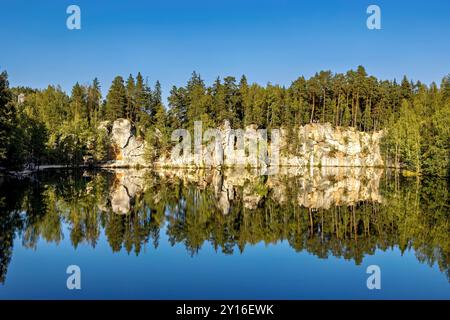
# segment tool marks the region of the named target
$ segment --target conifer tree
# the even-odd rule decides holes
[[[113,121],[119,118],[126,117],[127,99],[127,95],[123,79],[120,75],[114,78],[114,79],[108,93],[106,101],[106,119]]]
[[[76,121],[80,120],[81,119],[87,119],[88,117],[87,106],[86,96],[86,92],[85,87],[81,86],[78,82],[73,86],[70,100],[71,118]]]
[[[450,74],[449,74],[443,78],[441,85],[442,94],[444,101],[445,102],[450,100]]]
[[[15,111],[11,101],[12,96],[9,87],[8,76],[5,70],[0,75],[0,161],[5,159],[11,138],[15,117]]]
[[[135,93],[134,97],[135,99],[135,121],[136,131],[138,136],[144,136],[146,127],[150,124],[150,100],[152,93],[150,89],[144,81],[142,74],[139,71],[136,77]]]
[[[127,79],[126,86],[126,118],[129,120],[133,123],[135,123],[136,119],[136,85],[133,77],[131,73]]]
[[[87,104],[88,117],[89,123],[96,124],[101,117],[102,113],[101,107],[102,101],[102,97],[100,84],[98,79],[95,77],[92,83],[87,90],[87,100],[86,104]]]

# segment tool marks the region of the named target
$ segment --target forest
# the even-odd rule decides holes
[[[392,80],[382,80],[368,74],[362,65],[355,70],[350,70],[345,73],[334,73],[330,71],[320,71],[308,79],[302,76],[291,83],[288,87],[269,83],[264,86],[254,83],[249,83],[244,75],[238,80],[234,77],[218,78],[208,86],[198,73],[193,72],[185,86],[173,86],[169,94],[167,107],[162,100],[161,84],[157,80],[153,86],[141,74],[115,77],[104,98],[99,81],[95,79],[89,84],[75,83],[69,95],[58,86],[50,85],[44,89],[35,89],[27,87],[10,87],[6,70],[0,74],[0,168],[16,170],[31,165],[54,164],[81,165],[89,158],[98,164],[108,158],[109,147],[108,135],[98,128],[102,122],[123,118],[129,119],[136,131],[136,135],[146,140],[149,147],[161,154],[171,149],[170,135],[174,129],[183,128],[193,130],[193,121],[202,120],[204,129],[219,126],[228,119],[234,128],[241,128],[254,123],[260,128],[284,128],[292,131],[300,125],[316,122],[330,123],[334,126],[350,126],[362,131],[384,130],[386,134],[382,146],[386,164],[392,167],[403,168],[414,174],[446,177],[450,176],[450,74],[444,77],[440,84],[432,83],[428,85],[403,77],[402,81]]]

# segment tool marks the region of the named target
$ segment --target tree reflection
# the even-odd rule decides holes
[[[449,277],[450,228],[448,186],[447,181],[438,179],[410,180],[385,171],[349,171],[287,172],[274,176],[260,176],[257,172],[170,170],[165,171],[119,170],[112,172],[44,172],[31,179],[20,180],[3,178],[0,182],[0,281],[4,282],[12,254],[15,235],[19,237],[25,247],[36,248],[40,239],[57,243],[68,237],[75,248],[82,243],[95,247],[103,232],[113,252],[123,250],[138,255],[149,242],[157,249],[161,232],[166,232],[171,245],[182,243],[191,256],[197,254],[205,243],[210,243],[215,249],[231,255],[235,250],[243,253],[246,246],[262,242],[267,244],[287,241],[293,249],[299,252],[304,250],[321,258],[332,256],[353,260],[358,264],[362,263],[364,256],[373,254],[377,249],[386,250],[397,246],[403,252],[413,248],[418,260],[429,265],[438,264],[441,271]]]

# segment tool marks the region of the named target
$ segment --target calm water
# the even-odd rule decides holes
[[[46,171],[29,179],[0,178],[0,298],[76,299],[83,298],[160,299],[164,298],[285,299],[331,298],[335,299],[450,298],[449,268],[450,246],[450,204],[447,181],[407,179],[381,170],[340,169],[283,169],[278,175],[262,176],[258,172],[241,170],[211,171],[167,170],[158,172],[139,170],[93,171]],[[366,285],[368,265],[378,265],[381,270],[381,290],[369,290]],[[81,290],[68,290],[66,268],[70,265],[78,265],[81,270]]]

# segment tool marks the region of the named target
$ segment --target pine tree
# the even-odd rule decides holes
[[[6,158],[7,152],[11,138],[11,136],[15,119],[15,111],[11,101],[12,96],[9,87],[8,76],[5,70],[0,75],[0,161]]]
[[[405,99],[407,100],[411,99],[412,93],[412,88],[411,84],[408,80],[406,76],[404,76],[401,83],[401,89],[400,87],[401,93],[401,99]]]
[[[106,101],[106,119],[113,121],[119,118],[126,117],[127,99],[127,95],[122,76],[117,76],[113,81],[108,93]]]
[[[147,108],[146,107],[147,101],[145,93],[145,86],[143,78],[140,72],[139,71],[136,77],[135,96],[135,101],[137,113],[138,112],[143,110]]]
[[[93,82],[91,83],[93,84],[88,87],[87,98],[87,103],[88,117],[89,123],[91,123],[96,124],[101,117],[102,110],[101,109],[102,97],[100,84],[97,78],[94,78]]]
[[[316,121],[317,119],[316,110],[320,94],[321,94],[321,87],[318,73],[316,73],[314,77],[310,78],[307,82],[307,91],[309,95],[310,105],[311,105],[310,114],[310,121],[308,122],[312,123]]]
[[[219,77],[217,77],[212,86],[210,93],[212,96],[212,113],[211,115],[214,120],[215,118],[216,125],[221,125],[225,120],[229,120],[230,114],[227,109],[226,102],[225,89]]]
[[[156,96],[153,97],[153,102],[157,104],[153,108],[154,114],[152,118],[152,122],[151,126],[147,128],[145,139],[147,143],[148,147],[146,151],[146,158],[150,161],[154,161],[159,157],[167,152],[170,144],[167,120],[168,118],[164,107],[160,98],[160,86],[158,81],[153,92],[156,92]]]
[[[283,107],[284,107],[283,103],[282,90],[279,86],[268,85],[267,90],[267,94],[266,98],[267,100],[268,120],[269,128],[278,128],[281,126],[282,122]]]
[[[443,95],[444,102],[450,100],[450,74],[449,74],[443,78],[441,85],[442,97]]]
[[[361,102],[365,101],[367,97],[367,74],[364,67],[360,65],[357,69],[355,81],[354,85],[354,89],[356,92],[354,98],[354,106],[352,110],[353,121],[352,125],[355,127],[359,127],[359,129],[362,129],[361,122],[362,116],[362,109]]]
[[[151,99],[152,93],[150,88],[145,84],[142,76],[139,71],[136,77],[135,96],[135,117],[136,117],[135,121],[136,131],[138,136],[143,136],[147,127],[149,126],[150,122],[150,117]]]
[[[238,105],[237,109],[240,110],[240,122],[241,126],[245,126],[245,116],[249,107],[248,94],[249,87],[248,84],[247,79],[245,75],[242,75],[240,81],[239,80],[238,93],[238,97],[237,101]]]
[[[169,103],[169,113],[168,115],[170,123],[170,127],[173,129],[177,129],[182,127],[185,128],[187,124],[188,114],[187,116],[188,110],[188,103],[187,90],[182,87],[178,88],[175,86],[173,86],[170,92],[170,95],[168,99]]]
[[[161,105],[162,103],[162,94],[161,85],[159,81],[157,80],[155,84],[155,87],[152,93],[152,104],[155,106]],[[151,113],[156,115],[156,111],[155,111]]]
[[[84,87],[78,84],[78,82],[73,86],[70,100],[71,118],[76,121],[77,121],[81,119],[87,119],[88,117],[87,106],[86,95],[86,91]]]
[[[126,85],[126,118],[132,122],[133,123],[135,123],[136,119],[136,85],[133,76],[130,74],[127,80]]]
[[[201,78],[199,74],[194,71],[192,74],[191,79],[188,81],[187,88],[188,109],[187,110],[188,128],[192,129],[195,121],[201,120],[201,116],[205,111],[205,96],[206,90],[204,82]]]
[[[243,114],[242,105],[239,104],[239,93],[238,88],[235,77],[228,76],[224,78],[224,83],[223,83],[225,103],[226,112],[230,121],[233,126],[237,128],[241,127],[241,121]]]
[[[310,122],[310,118],[308,102],[308,94],[306,90],[306,81],[304,77],[300,77],[294,81],[288,89],[289,99],[289,103],[294,113],[294,118],[293,123],[298,125],[302,124],[302,125],[306,124]]]
[[[344,109],[341,124],[343,126],[350,126],[351,124],[352,119],[351,118],[351,114],[350,109],[348,105],[344,105]]]

